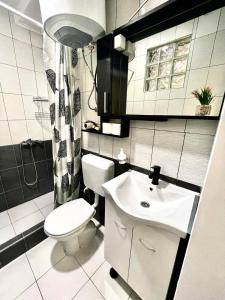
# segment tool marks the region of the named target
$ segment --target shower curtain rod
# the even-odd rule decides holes
[[[43,25],[39,22],[33,19],[19,11],[12,7],[6,4],[1,1],[0,2],[0,6],[2,6],[2,7],[7,9],[8,10],[20,16],[33,23],[40,28],[42,28],[43,30]]]

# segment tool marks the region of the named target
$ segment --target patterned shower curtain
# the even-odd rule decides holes
[[[79,197],[79,193],[81,173],[81,104],[79,87],[77,85],[76,74],[76,66],[78,59],[77,54],[77,50],[62,45],[51,40],[48,36],[44,35],[44,59],[48,84],[48,92],[50,104],[50,115],[53,137],[52,141],[53,147],[54,188],[55,207],[66,202]]]

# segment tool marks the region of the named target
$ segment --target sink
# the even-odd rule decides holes
[[[195,211],[197,204],[196,197],[198,194],[189,190],[174,185],[161,180],[159,181],[159,185],[155,186],[151,184],[151,180],[146,175],[136,171],[131,170],[107,182],[102,185],[104,191],[115,203],[122,211],[137,221],[153,226],[160,227],[176,234],[183,238],[190,232],[190,228],[193,221]]]

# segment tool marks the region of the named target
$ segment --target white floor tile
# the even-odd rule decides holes
[[[47,238],[36,246],[27,252],[27,256],[28,258],[34,273],[34,274],[37,280],[38,279],[46,272],[57,263],[65,256],[63,249],[60,243],[59,244],[56,240],[49,238]]]
[[[8,300],[13,299],[20,294],[32,284],[35,280],[32,272],[30,268],[29,264],[25,255],[22,255],[15,260],[10,263],[0,270],[0,299],[3,300]]]
[[[99,231],[94,238],[87,247],[81,249],[76,253],[76,257],[78,261],[82,266],[86,273],[91,277],[104,261],[104,247],[103,234]]]
[[[70,256],[67,256],[59,262],[42,277],[38,280],[38,284],[40,288],[42,294],[45,300],[57,300],[57,299],[61,300],[72,299],[84,284],[88,281],[88,277],[80,267],[74,258]]]
[[[34,201],[29,201],[20,205],[18,205],[8,210],[9,215],[12,223],[14,223],[18,220],[33,213],[38,210],[37,206],[32,202]]]
[[[92,279],[93,282],[98,289],[105,298],[107,300],[127,300],[129,297],[132,291],[130,287],[123,281],[121,277],[118,277],[116,280],[111,278],[109,274],[109,271],[111,267],[106,261],[98,270],[93,276]]]
[[[44,218],[40,211],[37,211],[17,221],[13,224],[14,229],[17,235],[29,229],[33,226],[39,223],[44,220]]]
[[[26,290],[17,298],[15,299],[20,300],[42,300],[42,298],[38,287],[36,283],[33,284],[33,285]]]
[[[51,213],[49,212],[52,212],[54,208],[54,204],[49,204],[51,205],[47,205],[46,207],[40,209],[42,214],[46,217]]]
[[[73,299],[76,300],[85,300],[89,299],[94,300],[100,300],[104,299],[103,297],[96,288],[90,280],[81,288],[81,289],[78,293]]]
[[[52,204],[53,202],[54,204],[54,192],[50,192],[50,193],[45,194],[37,198],[36,198],[33,200],[39,209],[40,209],[47,206],[48,205]]]
[[[7,211],[4,211],[0,213],[0,228],[2,228],[6,226],[10,225],[10,219],[8,214]]]
[[[9,240],[15,236],[15,233],[13,229],[12,225],[9,225],[0,229],[0,244],[4,244],[3,243]]]

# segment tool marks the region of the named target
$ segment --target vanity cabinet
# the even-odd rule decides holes
[[[113,200],[106,196],[105,225],[105,257],[108,262],[143,300],[165,300],[167,293],[175,261],[180,239],[179,237],[165,230],[154,227],[146,226],[131,219],[116,206]]]

